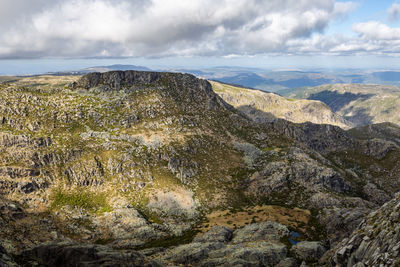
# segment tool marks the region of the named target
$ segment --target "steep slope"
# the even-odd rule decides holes
[[[375,123],[388,122],[400,124],[400,118],[398,115],[400,111],[400,88],[395,86],[385,85],[346,84],[336,84],[334,85],[326,85],[315,87],[307,87],[282,91],[279,92],[287,97],[314,100],[318,100],[329,106],[332,110],[357,126],[365,125]]]
[[[400,126],[397,125],[392,123],[380,123],[378,124],[374,124],[366,126],[356,127],[352,129],[349,130],[349,133],[356,138],[367,140],[365,139],[375,139],[373,138],[381,139],[393,142],[397,144],[398,145],[400,145]]]
[[[104,73],[93,73],[80,77],[58,77],[50,76],[32,77],[1,85],[0,104],[0,223],[2,230],[0,244],[17,262],[29,265],[65,258],[72,250],[87,255],[83,262],[95,260],[96,255],[121,262],[137,255],[139,260],[143,255],[129,252],[135,249],[163,264],[181,264],[183,259],[190,259],[195,264],[206,261],[210,251],[219,249],[226,257],[215,256],[213,260],[222,262],[226,259],[255,262],[245,255],[279,255],[273,262],[290,258],[302,259],[289,242],[290,236],[272,232],[273,245],[259,242],[259,238],[251,235],[252,229],[260,229],[260,236],[270,233],[270,228],[285,229],[298,233],[302,242],[318,242],[302,244],[318,249],[311,261],[318,259],[319,252],[340,240],[355,228],[365,214],[393,196],[400,186],[398,157],[400,150],[396,144],[382,139],[357,139],[337,126],[306,123],[297,124],[281,119],[257,123],[228,104],[214,92],[208,82],[186,74],[127,71],[116,71]],[[227,240],[225,245],[220,242],[191,242],[198,231],[206,232],[213,225],[229,227],[234,236],[249,226],[238,243]],[[274,221],[285,226],[272,226],[265,221]],[[125,254],[114,253],[114,249],[127,249]],[[245,244],[246,249],[237,254],[240,244]],[[173,248],[184,243],[190,243],[188,247]]]
[[[398,193],[395,198],[377,210],[369,214],[357,228],[352,235],[345,239],[335,248],[334,253],[331,259],[332,266],[400,266],[400,196]]]
[[[216,82],[211,82],[214,91],[222,97],[227,102],[243,112],[253,119],[260,122],[274,120],[275,118],[279,118],[294,122],[296,123],[309,122],[320,124],[329,124],[338,126],[345,129],[349,128],[353,125],[340,116],[331,111],[331,109],[320,101],[289,99],[285,98],[273,93],[269,93],[257,90],[246,89]]]

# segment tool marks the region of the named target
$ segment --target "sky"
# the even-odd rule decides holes
[[[353,68],[376,69],[400,69],[400,1],[372,0],[339,1],[331,0],[189,0],[59,0],[0,0],[0,74],[30,74],[50,71],[73,70],[91,66],[117,64],[143,65],[153,68],[201,68],[217,66],[235,66],[269,68]]]

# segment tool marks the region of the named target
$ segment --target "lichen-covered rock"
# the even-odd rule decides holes
[[[151,211],[161,216],[170,216],[171,218],[175,218],[179,221],[188,219],[191,220],[196,219],[199,214],[198,209],[199,203],[194,199],[194,195],[192,191],[188,190],[181,188],[183,189],[166,192],[162,190],[157,191],[153,194],[148,203],[147,208]]]
[[[227,227],[223,226],[215,226],[205,233],[198,236],[194,238],[193,242],[229,242],[232,238],[233,234],[233,230]]]
[[[300,265],[297,262],[297,260],[293,258],[286,258],[282,260],[275,266],[278,267],[297,267]]]
[[[278,241],[283,237],[287,236],[290,233],[287,227],[279,223],[268,221],[266,222],[256,223],[247,225],[244,227],[235,231],[232,239],[233,243],[241,243],[250,241],[254,242],[255,241],[265,240]]]
[[[220,249],[226,245],[220,242],[196,242],[185,245],[182,245],[172,249],[165,254],[160,260],[165,263],[186,264],[195,264],[209,257],[209,253],[218,249]]]
[[[240,259],[245,261],[251,264],[257,264],[263,266],[273,266],[280,262],[280,261],[286,257],[287,251],[286,246],[280,243],[270,242],[256,242],[249,244],[245,247],[236,249],[230,256],[233,259]]]
[[[326,250],[322,245],[320,242],[312,241],[304,241],[296,244],[291,248],[291,250],[297,258],[307,261],[313,261],[315,262],[319,260],[326,251]]]

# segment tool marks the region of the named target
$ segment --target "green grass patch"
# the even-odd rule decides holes
[[[112,211],[112,207],[108,204],[107,199],[105,193],[96,193],[85,191],[81,189],[75,191],[67,192],[58,189],[53,196],[53,201],[51,205],[51,209],[58,209],[64,206],[69,206],[77,208],[82,208],[92,212],[98,213],[102,213]]]

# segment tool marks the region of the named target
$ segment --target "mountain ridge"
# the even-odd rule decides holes
[[[280,92],[285,96],[289,97],[305,99],[313,99],[322,101],[329,106],[332,110],[350,121],[356,126],[360,126],[379,123],[388,122],[400,124],[399,118],[397,115],[399,111],[398,108],[400,105],[400,88],[395,86],[383,85],[346,84],[338,84],[334,85],[326,85],[315,87],[308,87],[288,90]]]
[[[329,124],[336,125],[342,128],[347,129],[351,128],[353,125],[342,117],[332,112],[328,106],[319,101],[295,99],[286,99],[275,93],[264,92],[264,91],[238,87],[231,85],[222,84],[217,82],[212,82],[213,88],[224,100],[243,112],[253,119],[260,122],[263,121],[273,120],[276,118],[282,118],[296,123],[300,123],[308,121],[318,124]]]

